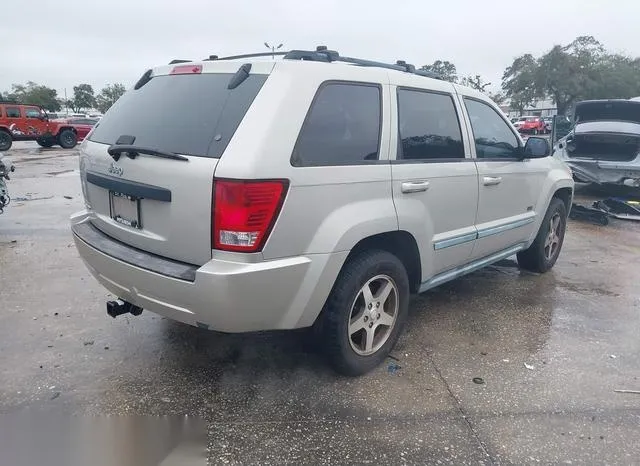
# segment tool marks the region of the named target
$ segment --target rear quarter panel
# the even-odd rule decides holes
[[[351,249],[359,240],[377,233],[398,230],[397,219],[391,193],[391,168],[388,163],[389,133],[388,114],[383,120],[379,162],[365,165],[306,167],[293,167],[290,161],[293,150],[309,108],[319,86],[326,81],[344,81],[382,84],[383,116],[389,112],[388,75],[384,70],[374,69],[356,73],[347,66],[322,63],[278,63],[238,129],[216,169],[215,176],[223,178],[256,179],[289,179],[290,186],[281,212],[262,253],[265,260],[304,254],[332,253]]]

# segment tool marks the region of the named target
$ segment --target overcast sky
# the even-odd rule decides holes
[[[593,35],[611,50],[640,57],[640,2],[636,0],[563,0],[528,2],[520,0],[367,0],[273,0],[269,1],[173,0],[32,0],[10,2],[11,22],[6,17],[0,29],[0,91],[9,90],[12,83],[22,83],[30,80],[56,88],[62,97],[64,88],[70,93],[73,85],[83,82],[91,83],[97,91],[107,83],[121,82],[130,87],[147,68],[178,58],[200,59],[212,54],[220,55],[264,51],[264,42],[284,43],[284,48],[311,48],[321,43],[346,55],[388,61],[403,59],[418,66],[439,59],[453,61],[461,75],[477,73],[497,85],[504,69],[517,56],[527,52],[539,55],[557,43],[568,43],[579,35]]]

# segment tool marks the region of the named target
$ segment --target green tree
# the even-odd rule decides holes
[[[486,95],[497,104],[500,105],[504,104],[507,100],[507,98],[504,93],[500,92],[492,93],[490,92]]]
[[[486,93],[486,88],[492,84],[489,82],[485,82],[480,75],[475,74],[477,75],[464,77],[460,80],[460,84],[470,87],[481,92]]]
[[[430,65],[423,65],[420,70],[432,72],[437,74],[441,76],[444,80],[456,83],[458,79],[456,66],[452,63],[448,61],[437,60]]]
[[[87,84],[80,84],[73,87],[74,95],[72,99],[67,102],[67,105],[71,108],[73,112],[78,113],[88,109],[92,108],[96,105],[96,101],[93,89],[91,85]]]
[[[598,66],[606,57],[606,53],[602,45],[591,36],[581,36],[566,46],[555,46],[547,53],[538,59],[538,64],[536,80],[536,88],[540,96],[545,95],[550,96],[555,103],[559,114],[564,115],[574,103],[585,98],[595,86],[598,81]]]
[[[515,59],[511,66],[506,69],[502,78],[502,88],[506,97],[510,100],[512,109],[522,112],[524,108],[533,103],[541,95],[536,86],[536,79],[538,72],[538,64],[536,59],[530,54],[525,54]]]
[[[116,83],[112,85],[108,85],[102,89],[96,98],[96,106],[102,113],[106,113],[109,108],[127,91],[124,85],[119,83]]]
[[[608,53],[601,43],[591,36],[581,36],[565,46],[557,45],[539,58],[535,58],[529,54],[516,58],[511,66],[506,69],[503,75],[502,86],[506,96],[510,99],[512,108],[519,110],[541,98],[549,97],[554,101],[559,114],[565,114],[578,101],[588,99],[628,98],[640,95],[640,59]]]
[[[60,102],[58,99],[56,90],[36,83],[29,80],[25,85],[21,84],[13,84],[11,93],[6,96],[7,100],[25,104],[30,104],[37,105],[49,111],[58,111],[61,107]]]

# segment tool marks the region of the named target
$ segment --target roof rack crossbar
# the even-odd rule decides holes
[[[191,62],[194,60],[178,59],[174,59],[169,62],[169,65],[181,63],[186,63]]]

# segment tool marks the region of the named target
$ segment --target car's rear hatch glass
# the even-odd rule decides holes
[[[203,73],[195,75],[191,74],[155,76],[139,89],[129,91],[118,100],[96,126],[90,137],[90,141],[112,145],[123,135],[135,136],[135,145],[179,154],[220,158],[242,119],[267,78],[264,74],[252,74],[237,88],[227,89],[234,73]]]

